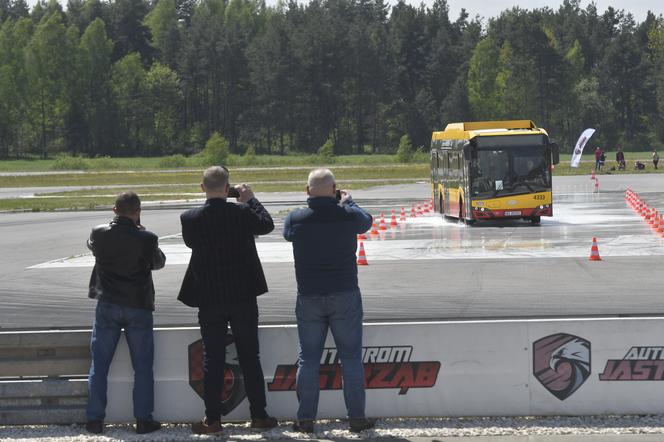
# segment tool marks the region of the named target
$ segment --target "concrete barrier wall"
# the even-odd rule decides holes
[[[635,318],[631,319],[588,319],[371,324],[365,326],[365,368],[367,376],[367,414],[374,416],[471,416],[633,413],[649,413],[664,408],[664,397],[653,383],[664,380],[664,318]],[[183,328],[156,331],[156,418],[179,422],[200,419],[203,414],[203,404],[195,389],[202,379],[199,329]],[[295,363],[297,358],[297,335],[295,326],[267,326],[260,329],[263,368],[268,388],[268,410],[279,418],[293,418],[297,404],[294,388]],[[343,417],[345,413],[339,368],[336,364],[333,341],[330,336],[323,357],[319,417]],[[130,366],[128,353],[123,343],[112,368],[110,386],[109,420],[131,421]],[[235,376],[228,375],[225,405],[228,419],[247,419],[249,414],[237,367],[230,367]],[[237,366],[233,344],[228,346],[228,362]]]
[[[397,323],[366,324],[364,330],[364,357],[367,388],[367,414],[371,416],[467,416],[564,415],[650,413],[664,409],[664,400],[659,383],[664,380],[664,318],[643,318]],[[198,328],[156,329],[155,368],[155,417],[165,421],[182,422],[199,420],[203,415],[202,388],[202,348]],[[267,388],[268,411],[279,418],[294,418],[296,410],[295,377],[298,346],[295,326],[261,326],[260,331],[261,355]],[[133,375],[126,343],[122,338],[109,375],[109,398],[107,422],[133,421],[131,387]],[[330,336],[321,363],[321,393],[319,417],[344,417],[345,410],[341,388],[341,372]],[[228,368],[223,406],[228,420],[244,420],[250,416],[233,343],[229,341],[227,348]],[[0,415],[5,425],[20,414],[25,424],[30,420],[25,413],[14,412],[19,397],[40,398],[41,382],[9,382],[1,381]],[[55,332],[31,332],[27,342],[52,342]],[[58,410],[57,422],[80,421],[82,409],[68,417]],[[80,396],[86,381],[74,380],[71,390]],[[35,365],[47,365],[52,351],[38,350],[44,357]],[[11,371],[17,365],[12,362],[5,367]],[[58,383],[58,396],[66,389]],[[40,401],[47,410],[49,398]],[[71,344],[80,347],[81,338]],[[80,332],[84,340],[90,332]],[[68,339],[71,332],[59,335]]]

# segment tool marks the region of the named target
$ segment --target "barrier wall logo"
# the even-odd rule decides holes
[[[236,408],[246,397],[246,393],[243,376],[239,365],[230,363],[229,362],[237,361],[237,355],[234,343],[233,335],[227,334],[226,341],[226,361],[224,377],[224,388],[220,400],[222,404],[221,410],[223,415],[226,415]],[[204,399],[203,345],[202,340],[198,340],[189,345],[188,349],[189,373],[189,384],[200,397]]]
[[[636,346],[630,348],[622,359],[611,359],[607,361],[603,371],[599,376],[599,381],[660,381],[664,380],[664,347],[640,346]]]
[[[387,346],[385,347],[363,347],[363,360],[365,375],[365,388],[370,389],[398,389],[400,395],[406,394],[410,388],[431,388],[435,385],[441,366],[440,361],[411,361],[413,346]],[[336,348],[325,348],[320,362],[320,390],[342,390],[342,371]],[[268,382],[268,391],[296,391],[296,382],[297,364],[277,365],[272,382]]]
[[[533,373],[536,378],[549,392],[562,401],[571,396],[586,380],[589,376],[591,371],[591,343],[580,337],[563,333],[558,333],[539,339],[533,343]]]

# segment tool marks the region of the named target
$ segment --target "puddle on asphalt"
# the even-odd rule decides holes
[[[646,223],[625,204],[623,194],[617,192],[612,194],[588,195],[576,195],[562,198],[554,204],[554,218],[542,218],[541,226],[532,226],[528,221],[518,220],[479,222],[471,227],[453,220],[447,220],[438,214],[427,214],[399,223],[397,227],[381,231],[376,235],[366,234],[365,249],[369,261],[436,259],[490,259],[513,258],[588,257],[590,250],[592,237],[598,238],[601,257],[664,255],[664,240],[654,233]],[[271,235],[257,239],[257,247],[263,263],[292,262],[292,245],[283,240],[279,227]],[[167,265],[187,265],[191,252],[183,243],[179,233],[160,238],[160,244],[167,256]],[[95,264],[92,255],[56,259],[31,268],[78,267],[87,267]],[[388,226],[392,210],[400,211],[400,205],[379,207],[373,214],[384,212]],[[663,200],[664,194],[650,194],[649,202],[652,206]],[[284,220],[274,219],[278,225]]]

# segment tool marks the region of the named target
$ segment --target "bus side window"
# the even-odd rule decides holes
[[[448,152],[447,159],[447,178],[451,180],[454,178],[454,171],[452,170],[453,164],[452,159],[453,161],[453,157],[451,152]]]

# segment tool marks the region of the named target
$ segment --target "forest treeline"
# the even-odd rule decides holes
[[[189,154],[200,151],[215,131],[225,136],[233,153],[315,153],[324,145],[335,154],[394,152],[406,133],[415,147],[429,145],[432,132],[453,121],[496,119],[533,119],[568,151],[584,127],[597,128],[594,142],[610,149],[619,145],[630,151],[662,146],[664,139],[664,18],[650,14],[640,23],[623,10],[598,11],[593,4],[583,9],[578,0],[565,0],[558,9],[506,10],[497,18],[450,17],[447,0],[437,0],[430,6],[413,6],[400,1],[392,7],[380,0],[313,0],[304,5],[292,0],[269,7],[262,0],[70,0],[64,9],[56,0],[40,1],[30,11],[25,0],[0,0],[0,159],[34,155],[46,157],[61,153],[90,156]]]

